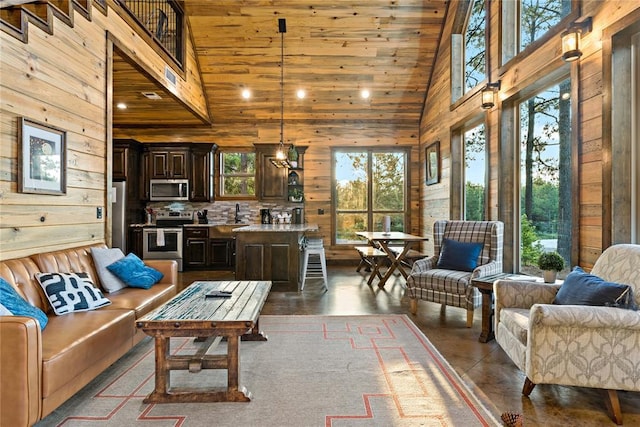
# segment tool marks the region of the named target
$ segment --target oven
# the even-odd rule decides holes
[[[143,259],[163,259],[176,260],[178,264],[178,271],[182,271],[182,265],[183,253],[182,249],[183,243],[183,231],[182,227],[145,227],[143,230]]]

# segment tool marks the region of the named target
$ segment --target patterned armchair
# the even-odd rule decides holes
[[[640,312],[612,307],[552,304],[560,285],[502,280],[494,282],[496,340],[520,370],[527,374],[522,392],[527,397],[532,391],[536,384],[554,384],[606,389],[608,397],[605,402],[612,418],[617,424],[622,424],[622,415],[616,390],[640,391]],[[607,281],[632,285],[636,304],[640,304],[640,245],[620,244],[606,249],[595,263],[591,273]]]
[[[499,221],[462,221],[440,220],[434,223],[433,232],[435,256],[421,259],[416,261],[407,280],[407,294],[410,299],[410,312],[416,315],[418,299],[441,303],[443,311],[447,305],[467,309],[467,327],[472,327],[474,308],[481,305],[481,296],[476,288],[471,285],[471,279],[496,274],[502,272],[503,238],[504,224]],[[471,271],[461,271],[438,268],[438,263],[444,238],[466,243],[477,242],[482,242],[483,246],[477,260],[477,267]]]

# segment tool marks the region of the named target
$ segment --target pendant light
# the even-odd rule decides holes
[[[281,35],[281,66],[280,91],[281,98],[280,121],[280,140],[278,149],[276,152],[276,160],[271,162],[277,167],[281,168],[287,166],[287,153],[284,146],[284,33],[286,33],[286,19],[282,18],[278,18],[278,28]]]

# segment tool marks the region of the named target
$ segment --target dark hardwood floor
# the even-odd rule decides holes
[[[320,280],[307,281],[303,292],[291,292],[271,291],[261,314],[288,315],[353,315],[387,313],[406,314],[417,325],[470,387],[499,420],[501,413],[509,411],[524,414],[525,426],[602,426],[615,425],[607,415],[603,390],[538,384],[528,399],[521,394],[524,377],[495,341],[484,344],[478,342],[481,326],[480,308],[476,310],[473,327],[465,328],[466,314],[464,310],[450,307],[441,314],[440,305],[428,302],[419,302],[417,316],[409,314],[408,298],[404,297],[404,280],[401,275],[391,279],[383,289],[367,286],[365,275],[355,272],[355,266],[328,266],[329,290],[324,291]],[[629,426],[640,425],[640,392],[619,392],[624,424]],[[193,271],[180,273],[180,285],[183,289],[195,280],[230,280],[234,278],[232,272]]]

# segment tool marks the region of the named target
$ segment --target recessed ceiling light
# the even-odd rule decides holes
[[[368,99],[370,96],[370,91],[366,89],[362,89],[364,90],[361,90],[361,97],[364,99]]]
[[[119,109],[123,110],[127,108],[127,105],[125,103],[121,102],[119,103],[117,103],[116,107]]]
[[[306,94],[305,90],[301,89],[300,88],[297,92],[297,97],[300,99],[304,99],[306,95]]]
[[[251,91],[248,89],[244,89],[242,92],[242,96],[244,99],[248,99],[251,98]]]
[[[149,99],[158,100],[162,99],[162,97],[155,92],[141,92],[142,95]]]

